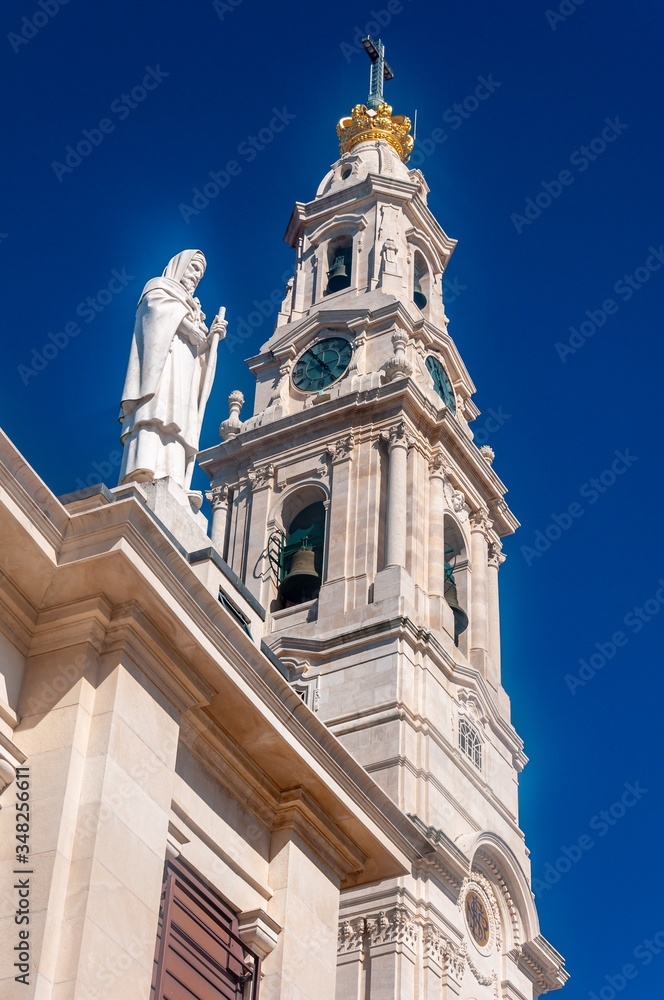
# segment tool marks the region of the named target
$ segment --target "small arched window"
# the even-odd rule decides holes
[[[328,245],[327,256],[328,264],[326,294],[330,294],[351,286],[352,260],[352,237],[348,235],[342,235],[332,239]]]
[[[478,770],[482,771],[482,743],[476,729],[468,719],[461,717],[459,721],[459,731],[458,735],[459,747],[462,753],[469,758]]]

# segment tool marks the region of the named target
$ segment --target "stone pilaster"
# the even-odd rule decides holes
[[[502,552],[502,546],[500,540],[495,540],[489,543],[488,558],[488,577],[487,581],[488,601],[488,642],[490,662],[490,667],[487,679],[492,686],[497,689],[501,681],[501,650],[499,600],[499,583],[498,574],[500,565],[505,561],[506,557]]]
[[[470,516],[471,536],[471,559],[472,565],[470,623],[470,662],[486,676],[487,672],[487,663],[489,654],[487,573],[488,569],[488,535],[491,525],[486,509],[482,508]]]

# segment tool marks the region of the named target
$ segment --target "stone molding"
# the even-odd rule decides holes
[[[521,943],[521,936],[517,909],[514,903],[509,889],[496,865],[486,853],[482,852],[479,856],[483,864],[489,868],[503,895],[510,917],[512,932],[512,938],[515,946],[518,947]]]
[[[280,793],[273,830],[293,830],[323,861],[343,882],[350,877],[360,874],[366,866],[367,859],[353,842],[344,834],[331,817],[327,815],[315,801],[301,786]]]
[[[258,908],[240,913],[238,917],[238,927],[239,935],[243,943],[256,953],[262,961],[273,951],[278,941],[278,936],[283,928],[264,909]]]
[[[340,922],[338,933],[338,953],[341,954],[355,951],[364,952],[364,942],[366,930],[366,918],[362,916],[357,918],[347,919]]]

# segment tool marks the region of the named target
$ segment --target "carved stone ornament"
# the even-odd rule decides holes
[[[495,458],[495,453],[491,446],[485,444],[480,447],[480,453],[485,460],[491,466]]]
[[[408,335],[403,330],[398,330],[393,334],[391,338],[394,350],[394,354],[385,365],[385,378],[387,382],[391,381],[398,378],[406,378],[411,376],[413,372],[412,365],[407,361],[405,352],[409,339]]]
[[[400,276],[401,272],[399,270],[397,259],[398,248],[393,239],[389,238],[383,243],[381,251],[382,262],[381,267],[381,273]]]
[[[374,946],[380,944],[404,943],[412,949],[416,948],[419,930],[413,921],[412,917],[406,908],[402,906],[398,906],[389,911],[380,911],[376,917],[368,917],[366,921],[366,928],[369,944]]]
[[[210,491],[206,491],[205,498],[211,503],[213,512],[217,511],[227,503],[228,497],[228,490],[229,488],[227,484],[222,484],[213,487]]]
[[[364,937],[366,928],[366,921],[364,917],[360,917],[342,921],[339,926],[338,939],[338,953],[340,953],[363,950]]]
[[[450,475],[451,471],[449,467],[447,466],[443,452],[440,451],[432,457],[429,463],[430,475],[432,476],[446,477]]]
[[[473,723],[483,725],[489,721],[488,717],[476,692],[468,688],[463,688],[458,692],[459,704],[459,715],[464,715]]]
[[[326,451],[332,463],[337,462],[345,458],[349,458],[355,447],[355,439],[352,432],[345,438],[339,439],[333,444],[328,445]]]
[[[468,519],[470,512],[470,507],[466,502],[464,493],[454,488],[453,484],[448,479],[445,483],[444,488],[444,494],[449,508],[456,513],[459,521],[463,523]]]
[[[252,491],[271,486],[274,481],[275,467],[272,463],[261,467],[255,467],[247,472],[247,476],[251,485]]]
[[[491,884],[486,877],[476,871],[464,879],[459,895],[458,904],[467,928],[469,938],[475,950],[485,957],[502,952],[502,946],[500,914]],[[473,966],[469,957],[469,964],[473,973],[479,981],[477,970]],[[491,976],[483,985],[488,985],[494,980]]]

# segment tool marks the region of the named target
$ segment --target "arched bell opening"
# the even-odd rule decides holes
[[[456,521],[450,514],[446,514],[444,520],[444,549],[445,571],[444,597],[453,612],[455,631],[455,643],[463,653],[467,655],[467,640],[469,620],[468,612],[470,592],[467,550],[462,530]]]
[[[430,272],[425,259],[421,252],[416,250],[413,256],[413,300],[415,304],[421,311],[425,311],[430,300],[431,287]]]
[[[313,485],[286,497],[281,513],[282,530],[275,532],[271,539],[271,561],[276,579],[277,591],[271,610],[277,611],[313,601],[318,597],[323,576],[326,518],[325,494]]]
[[[330,240],[327,250],[327,259],[328,267],[325,294],[330,294],[351,286],[352,264],[352,237],[348,235],[341,235]]]

